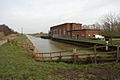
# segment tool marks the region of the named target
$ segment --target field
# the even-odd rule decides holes
[[[29,55],[29,54],[26,49],[20,46],[14,45],[16,44],[7,43],[1,46],[0,47],[0,80],[120,80],[120,64],[118,63],[112,62],[114,63],[90,64],[70,64],[59,62],[60,63],[54,62],[37,62],[32,58]],[[18,36],[17,39],[17,41],[21,41],[24,42],[28,41],[26,37],[24,36]]]

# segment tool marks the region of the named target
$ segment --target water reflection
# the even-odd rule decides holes
[[[31,40],[34,45],[35,46],[37,46],[35,47],[39,50],[37,51],[44,52],[51,52],[55,51],[68,50],[75,48],[79,48],[81,47],[69,44],[58,42],[46,39],[43,39],[35,37],[28,35],[26,36]]]
[[[36,45],[36,49],[37,48],[39,52],[47,53],[48,52],[53,52],[57,51],[70,50],[76,48],[82,49],[78,52],[84,54],[86,53],[87,54],[93,52],[89,50],[83,50],[83,47],[78,46],[65,43],[54,41],[47,39],[43,39],[36,37],[32,37],[34,36],[27,35],[27,37],[31,40],[34,45],[35,47]]]

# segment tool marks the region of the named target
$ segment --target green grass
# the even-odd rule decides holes
[[[50,79],[53,80],[55,78],[54,75],[51,74],[51,71],[58,69],[62,69],[75,67],[79,67],[78,65],[68,64],[63,63],[47,62],[38,62],[34,61],[31,57],[29,57],[27,52],[21,47],[14,45],[10,44],[6,44],[0,47],[0,79],[7,80],[14,80],[12,79],[17,80],[48,80],[48,78],[52,78]]]
[[[104,40],[81,40],[79,41],[84,42],[97,43],[102,44],[106,44]],[[112,40],[112,45],[120,45],[120,40]],[[111,45],[111,42],[108,43]]]
[[[120,40],[114,40],[112,41],[113,45],[120,45]]]
[[[29,41],[25,35],[19,35],[16,39],[16,41],[20,42],[24,42]]]
[[[90,64],[86,65],[80,64],[70,64],[59,62],[61,63],[51,62],[37,62],[28,55],[29,54],[23,47],[12,44],[9,44],[7,43],[1,46],[0,47],[0,80],[61,80],[63,79],[52,73],[56,70],[63,69],[80,68],[95,68],[99,66],[101,64]],[[107,65],[111,67],[112,68],[120,68],[120,64],[112,63]],[[18,36],[16,39],[19,41],[28,41],[26,37],[24,36]]]
[[[6,44],[0,47],[0,77],[2,77],[4,79],[11,79],[13,78],[19,80],[17,79],[21,80],[25,80],[27,79],[29,80],[30,78],[34,79],[38,79],[44,77],[42,76],[47,75],[47,72],[50,66],[49,65],[41,63],[38,63],[33,60],[27,56],[27,54],[23,48],[21,47],[9,44]],[[45,68],[43,67],[46,65],[47,65]]]
[[[0,80],[48,80],[48,78],[52,80],[55,78],[54,75],[51,74],[51,71],[62,68],[64,69],[65,68],[78,67],[78,65],[70,65],[63,63],[47,62],[38,62],[34,61],[30,56],[29,57],[27,51],[23,48],[19,46],[13,44],[9,44],[7,43],[1,46],[0,47]],[[20,36],[16,39],[19,41],[26,41],[25,36]]]
[[[79,41],[86,42],[97,43],[101,44],[105,44],[105,41],[103,40],[81,40]]]

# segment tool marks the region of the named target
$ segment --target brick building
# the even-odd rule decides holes
[[[76,23],[66,23],[58,25],[57,25],[50,28],[50,36],[54,38],[55,37],[64,37],[78,39],[86,39],[94,37],[93,36],[93,35],[101,33],[99,32],[101,31],[94,29],[84,29],[82,26],[82,24]]]

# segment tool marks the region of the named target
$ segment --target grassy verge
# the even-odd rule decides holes
[[[120,40],[114,40],[112,41],[113,45],[120,45]]]
[[[25,35],[19,35],[16,39],[16,41],[21,42],[25,42],[29,41]]]
[[[103,40],[79,40],[83,42],[87,42],[94,43],[105,44],[105,41]]]
[[[88,75],[88,77],[85,76],[89,73],[80,74],[83,72],[87,70],[88,69],[96,69],[100,66],[106,67],[103,65],[105,65],[111,69],[120,69],[120,64],[113,63],[107,64],[89,64],[85,65],[81,64],[68,64],[60,62],[61,63],[51,62],[38,62],[34,61],[31,57],[28,56],[29,53],[22,47],[13,44],[9,44],[7,43],[1,46],[0,47],[0,80],[83,80],[83,78],[89,78],[86,80],[92,80],[90,76],[90,79]],[[24,36],[19,36],[18,38],[17,36],[17,41],[21,41],[23,42],[28,41],[26,37]],[[92,75],[93,77],[93,74]]]
[[[105,44],[107,43],[103,40],[81,40],[79,41],[86,42],[97,43],[101,44]],[[112,40],[112,45],[120,45],[120,40]],[[110,41],[109,44],[111,45]]]

